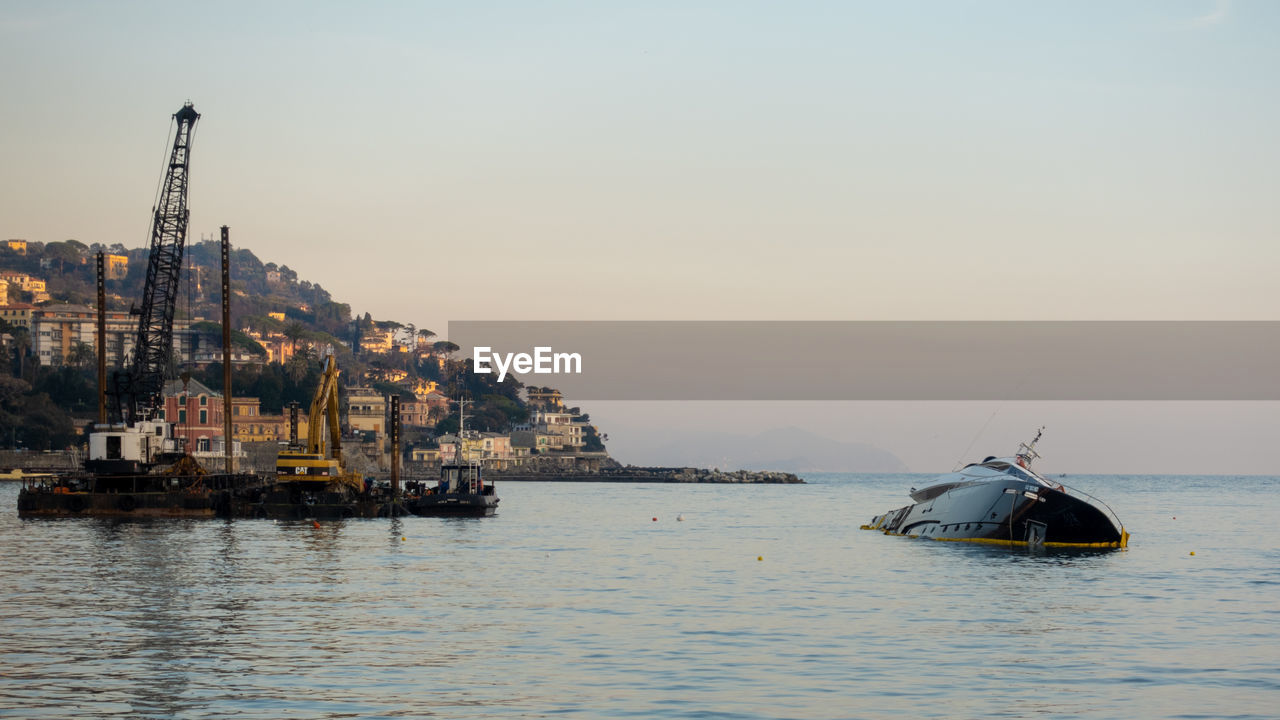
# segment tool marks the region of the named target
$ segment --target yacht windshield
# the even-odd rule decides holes
[[[1038,481],[1028,473],[1018,466],[1003,461],[983,462],[981,466],[1003,473],[1008,474],[1029,483],[1038,483]]]

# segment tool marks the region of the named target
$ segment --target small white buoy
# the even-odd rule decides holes
[[[550,557],[549,551],[548,553],[545,553],[544,557],[549,559]]]
[[[678,515],[677,520],[679,522],[683,522],[685,518],[684,518],[683,514],[679,514],[681,515]]]

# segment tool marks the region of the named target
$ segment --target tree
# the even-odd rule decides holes
[[[310,363],[308,357],[303,353],[295,353],[285,365],[285,370],[288,377],[293,382],[298,383],[302,381],[306,376],[308,372]]]
[[[84,342],[76,341],[69,353],[66,359],[67,363],[72,366],[79,369],[84,369],[96,366],[97,355],[95,349],[90,345]]]
[[[0,376],[0,440],[6,447],[15,448],[19,446],[17,435],[18,430],[23,426],[20,404],[25,395],[30,389],[30,385],[21,379],[4,376]]]
[[[315,321],[318,328],[332,335],[343,334],[346,327],[351,319],[350,305],[327,301],[314,306]],[[314,286],[317,290],[319,286]]]
[[[63,449],[75,442],[77,437],[75,426],[70,417],[53,403],[47,394],[39,393],[26,397],[23,406],[23,427],[21,431],[25,437],[29,447],[50,450]]]
[[[82,251],[70,243],[75,243],[82,246],[84,245],[73,240],[61,243],[57,242],[52,242],[47,244],[44,251],[44,257],[58,263],[58,271],[60,275],[64,273],[64,265],[73,263],[78,264]]]
[[[32,392],[37,393],[45,393],[56,407],[75,412],[83,411],[96,405],[97,398],[95,374],[90,367],[78,368],[69,363],[58,367],[41,366],[36,369]]]
[[[584,429],[583,446],[583,450],[589,452],[602,452],[606,450],[605,444],[593,425],[587,424]]]
[[[0,378],[0,437],[7,444],[43,450],[48,449],[61,449],[75,442],[76,438],[75,428],[69,416],[45,393],[32,391],[30,383],[14,378]]]

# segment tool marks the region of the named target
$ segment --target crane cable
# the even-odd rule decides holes
[[[155,212],[159,202],[160,196],[167,174],[166,169],[172,148],[172,137],[175,131],[176,117],[171,116],[169,131],[166,135],[164,151],[162,155],[161,169],[153,197],[153,204],[148,221],[145,247],[149,247],[150,241],[150,234],[153,229]]]

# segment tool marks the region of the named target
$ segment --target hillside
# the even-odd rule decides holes
[[[498,384],[495,376],[466,372],[470,360],[452,357],[457,347],[447,342],[432,342],[435,332],[388,319],[352,315],[348,304],[335,301],[321,285],[302,279],[289,266],[262,261],[247,248],[233,248],[231,255],[233,344],[249,351],[257,361],[236,366],[233,381],[237,395],[259,397],[263,413],[278,413],[292,401],[307,406],[319,378],[322,355],[331,351],[337,357],[345,386],[366,385],[383,394],[398,394],[406,402],[430,393],[437,387],[449,398],[468,397],[472,402],[467,411],[468,429],[502,433],[530,419],[530,410],[514,377]],[[24,424],[43,424],[49,431],[29,436],[28,445],[54,448],[70,442],[68,413],[84,418],[96,407],[93,348],[81,344],[61,368],[41,366],[30,356],[31,340],[25,328],[10,326],[0,319],[0,331],[8,339],[4,349],[14,380],[0,396],[0,444],[19,445]],[[106,253],[116,276],[106,280],[108,310],[123,311],[139,303],[145,283],[148,249],[95,245],[70,240],[50,243],[15,241],[0,246],[0,271],[36,279],[41,294],[11,285],[8,301],[53,305],[62,303],[94,306],[96,299],[96,252]],[[189,245],[176,310],[177,320],[189,322],[203,349],[221,346],[220,243],[208,240]],[[458,420],[455,408],[423,427],[405,429],[406,444],[430,444],[436,435],[457,430]],[[221,366],[216,352],[184,369],[211,389],[222,390]],[[600,435],[590,425],[584,432],[586,450],[604,450]]]

